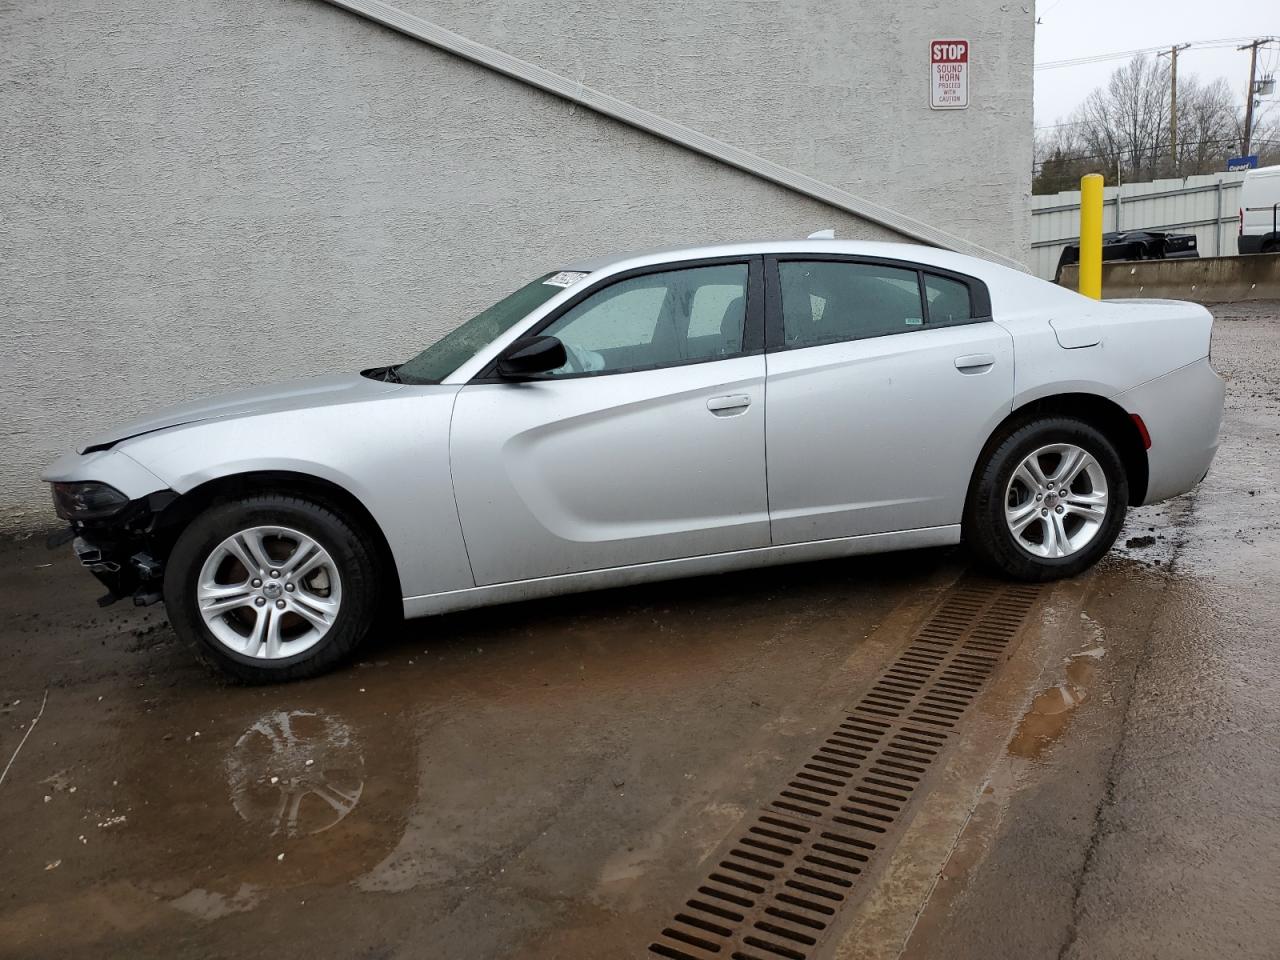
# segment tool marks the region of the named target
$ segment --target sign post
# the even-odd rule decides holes
[[[934,40],[930,42],[931,108],[936,110],[965,109],[969,104],[969,80],[968,75],[970,44],[966,39]]]
[[[1229,158],[1227,161],[1227,172],[1240,171],[1258,168],[1258,155],[1248,155],[1248,156]]]

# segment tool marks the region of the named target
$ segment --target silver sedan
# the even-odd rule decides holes
[[[1110,549],[1129,507],[1187,492],[1204,476],[1216,450],[1225,386],[1209,364],[1212,317],[1199,305],[1165,301],[1095,302],[1017,271],[929,247],[812,239],[704,247],[583,261],[543,274],[401,364],[246,391],[171,409],[106,432],[50,466],[44,474],[80,558],[115,598],[165,602],[173,627],[211,662],[244,681],[282,680],[314,675],[350,655],[388,604],[410,617],[600,587],[966,540],[978,561],[1014,579],[1041,580],[1078,574]]]

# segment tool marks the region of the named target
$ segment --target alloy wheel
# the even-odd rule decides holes
[[[1108,487],[1105,473],[1096,458],[1081,447],[1068,443],[1056,443],[1040,447],[1025,458],[1014,471],[1007,487],[1005,498],[1005,517],[1010,532],[1020,547],[1035,556],[1050,559],[1070,557],[1088,545],[1102,528],[1108,509]]]
[[[240,530],[217,545],[202,564],[196,589],[196,602],[206,627],[219,642],[238,654],[255,659],[274,660],[300,655],[320,641],[334,624],[341,606],[341,576],[330,554],[310,536],[288,527],[265,525]]]

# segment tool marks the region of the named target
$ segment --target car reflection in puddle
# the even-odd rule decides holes
[[[361,746],[351,727],[345,721],[319,710],[274,710],[257,719],[238,739],[226,757],[225,764],[233,804],[241,819],[273,836],[293,838],[318,834],[334,827],[355,809],[364,791],[365,764]]]

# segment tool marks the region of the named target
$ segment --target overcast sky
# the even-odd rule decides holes
[[[1037,127],[1050,125],[1065,118],[1090,90],[1102,84],[1124,59],[1050,69],[1039,68],[1039,64],[1081,57],[1198,41],[1242,38],[1239,42],[1213,49],[1189,48],[1179,54],[1179,73],[1194,73],[1203,79],[1224,76],[1243,106],[1249,66],[1248,51],[1237,52],[1236,45],[1260,36],[1280,36],[1280,0],[1037,0],[1037,14],[1042,22],[1036,27],[1035,120]],[[1259,77],[1269,71],[1280,76],[1280,45],[1272,44],[1259,50]],[[1280,97],[1272,96],[1270,110],[1280,109]]]

